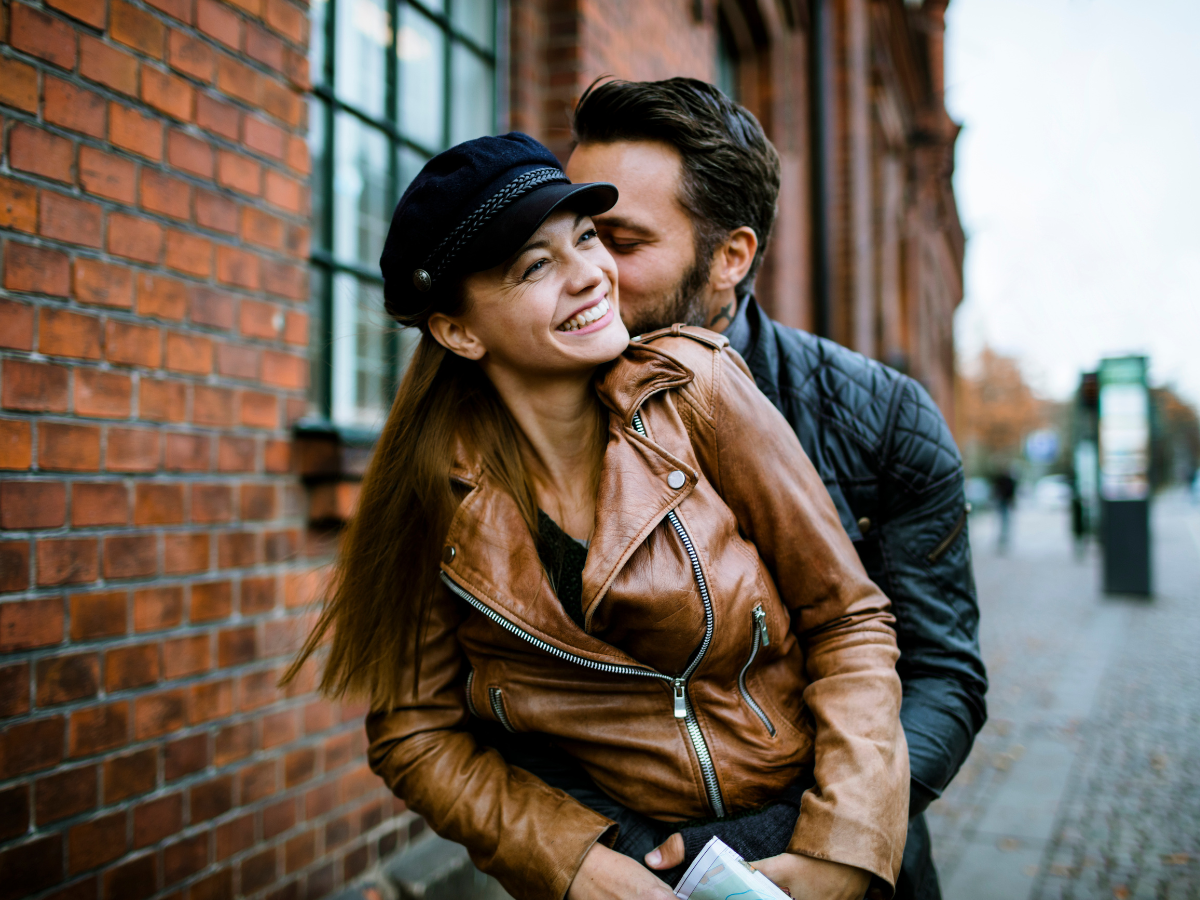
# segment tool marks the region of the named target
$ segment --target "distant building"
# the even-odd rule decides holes
[[[952,415],[952,313],[961,296],[962,237],[950,184],[956,128],[942,106],[943,0],[302,0],[14,0],[0,8],[0,865],[3,896],[48,896],[59,889],[106,897],[320,897],[404,842],[419,822],[365,768],[361,710],[317,700],[309,679],[285,694],[274,685],[305,626],[337,525],[344,519],[412,338],[385,327],[376,264],[394,202],[424,159],[454,142],[491,131],[522,128],[566,154],[571,105],[597,75],[647,79],[683,74],[714,80],[759,115],[785,161],[780,214],[758,295],[782,322],[812,329],[914,374]]]

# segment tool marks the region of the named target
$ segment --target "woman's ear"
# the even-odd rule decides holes
[[[441,313],[434,313],[429,318],[427,327],[435,340],[448,350],[462,357],[477,361],[485,355],[486,349],[474,334],[464,324]]]
[[[754,230],[748,226],[742,226],[733,230],[725,241],[715,252],[710,275],[709,287],[714,293],[733,288],[742,281],[753,263],[758,247],[758,239]]]

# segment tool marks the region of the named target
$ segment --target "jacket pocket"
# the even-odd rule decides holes
[[[971,505],[967,503],[949,533],[926,555],[926,561],[930,564],[935,564],[949,549],[961,534],[967,523],[969,514],[971,510]]]
[[[491,708],[497,719],[507,731],[515,733],[507,714],[504,704],[502,689],[498,687],[489,687],[489,700]]]
[[[475,674],[474,668],[471,668],[468,674],[465,687],[465,696],[468,712],[473,716],[477,718],[481,718],[473,700],[473,693]]]
[[[753,624],[751,645],[748,658],[738,675],[738,684],[741,695],[747,704],[763,723],[772,737],[776,736],[776,730],[765,711],[752,697],[747,686],[746,679],[747,674],[758,654],[760,648],[769,645],[769,636],[764,608],[760,603],[752,610]]]

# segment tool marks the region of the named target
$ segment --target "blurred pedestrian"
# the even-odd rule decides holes
[[[1017,485],[1016,481],[1008,471],[1002,471],[993,477],[993,496],[997,505],[999,520],[998,552],[1003,555],[1007,553],[1011,539],[1011,526],[1012,510],[1015,504],[1016,490]]]

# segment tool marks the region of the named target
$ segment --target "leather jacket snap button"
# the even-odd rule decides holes
[[[684,486],[686,482],[686,477],[683,472],[676,470],[670,473],[667,477],[667,482],[670,488],[678,490]]]
[[[860,531],[864,535],[870,531],[872,527],[872,523],[870,519],[866,517],[862,517],[857,520],[857,524]]]
[[[453,561],[456,555],[456,550],[454,546],[448,545],[444,548],[443,555],[443,563],[449,564]]]

